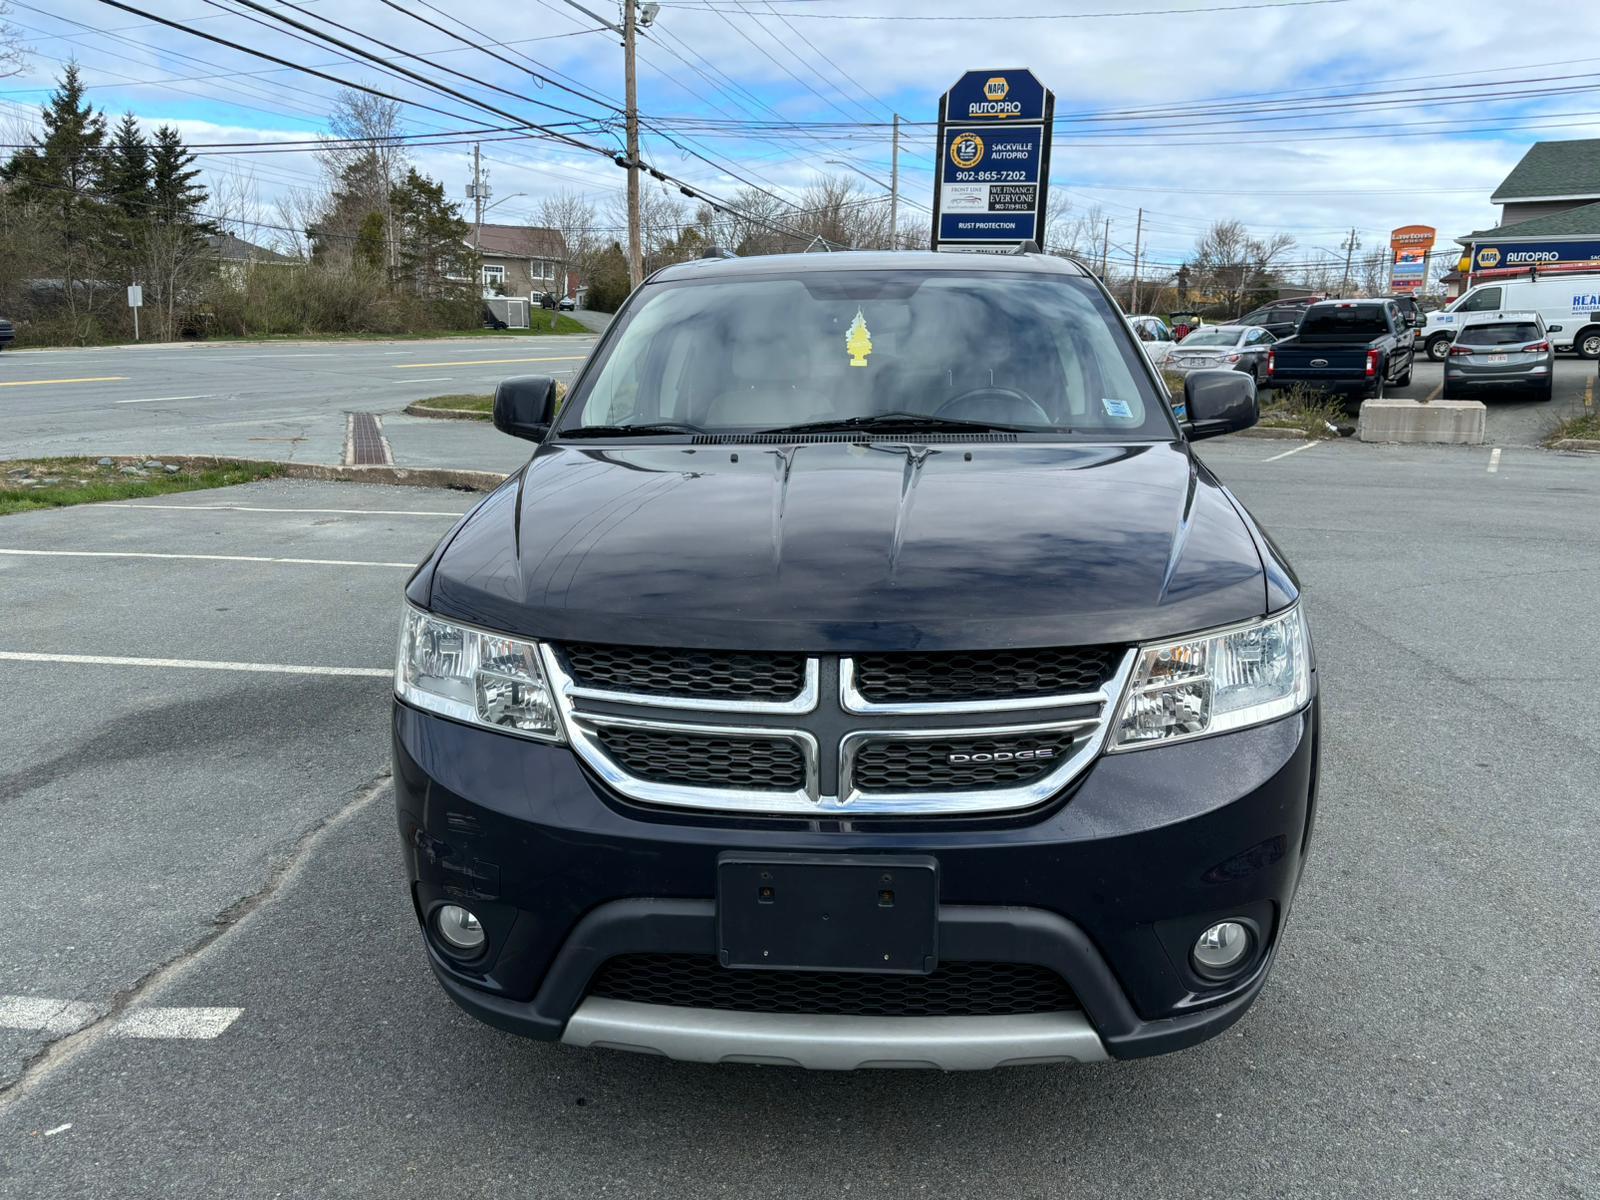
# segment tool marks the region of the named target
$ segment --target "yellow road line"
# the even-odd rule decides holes
[[[92,377],[13,381],[0,382],[0,387],[12,387],[35,386],[63,384],[76,384],[125,381],[128,377],[122,376],[114,377]]]
[[[462,360],[394,365],[393,369],[403,370],[448,367],[471,365],[493,365],[530,362],[528,363],[579,361],[586,360],[587,355],[573,356],[505,358],[494,359]]]
[[[1442,382],[1433,389],[1424,399],[1424,402],[1430,402],[1442,396],[1443,386]]]

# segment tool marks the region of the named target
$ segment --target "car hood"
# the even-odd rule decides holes
[[[877,649],[991,648],[1136,641],[1248,619],[1263,613],[1268,589],[1253,533],[1227,494],[1181,443],[1109,445],[980,443],[916,445],[881,441],[738,447],[549,445],[460,525],[414,582],[410,594],[444,616],[494,629],[546,638],[680,646],[837,651]]]

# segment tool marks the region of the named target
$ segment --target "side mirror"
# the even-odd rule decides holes
[[[1185,431],[1190,441],[1232,433],[1255,425],[1259,418],[1256,383],[1251,375],[1234,370],[1200,370],[1189,373],[1184,380],[1184,399],[1186,411]]]
[[[501,380],[495,391],[493,407],[493,422],[496,429],[511,436],[540,442],[547,434],[556,416],[558,404],[558,389],[555,379],[542,376],[522,376]]]

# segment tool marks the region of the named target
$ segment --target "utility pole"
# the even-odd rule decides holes
[[[890,250],[898,250],[897,231],[899,131],[900,119],[897,112],[893,116],[893,132],[891,166],[891,207],[889,229]]]
[[[481,246],[481,233],[483,221],[484,200],[481,171],[481,145],[475,142],[473,156],[473,177],[472,196],[474,200],[475,227],[474,242],[475,253]]]
[[[1360,245],[1356,230],[1353,226],[1346,241],[1342,247],[1346,252],[1343,278],[1340,295],[1341,299],[1347,296],[1350,285],[1351,262],[1353,253]]]
[[[1138,313],[1140,259],[1141,255],[1142,223],[1142,206],[1138,210],[1133,261],[1133,276],[1130,300],[1130,311]]]
[[[639,137],[635,51],[637,21],[635,0],[623,0],[623,19],[625,62],[625,109],[627,153],[628,261],[631,288],[638,288],[643,280],[643,259],[642,255],[639,166]]]
[[[1103,283],[1107,277],[1109,248],[1109,236],[1111,225],[1111,218],[1105,218],[1100,276]]]

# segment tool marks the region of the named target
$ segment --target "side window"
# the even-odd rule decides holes
[[[1475,292],[1458,307],[1455,311],[1464,312],[1497,311],[1501,306],[1502,287],[1497,286],[1483,288]]]

